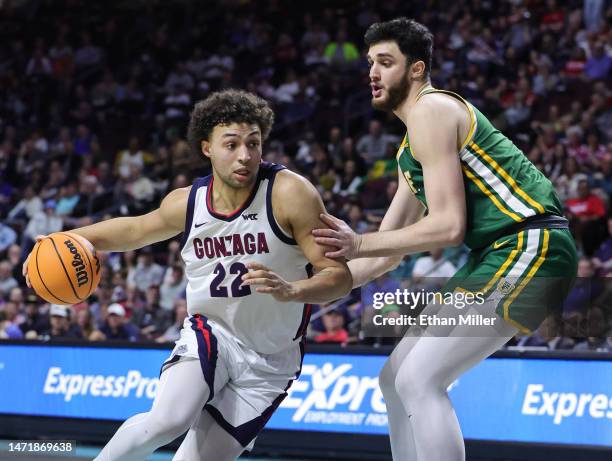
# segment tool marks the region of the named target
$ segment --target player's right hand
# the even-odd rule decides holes
[[[27,270],[29,258],[31,257],[32,252],[30,252],[30,253],[25,260],[22,266],[22,274],[24,277],[26,281],[27,287],[32,288],[29,278]],[[35,239],[36,242],[38,242],[48,237],[45,235],[37,235]]]

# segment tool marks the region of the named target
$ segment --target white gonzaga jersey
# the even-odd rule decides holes
[[[310,315],[310,306],[295,302],[282,303],[275,300],[271,295],[256,293],[254,287],[247,286],[241,287],[241,276],[247,272],[246,263],[255,262],[265,265],[289,282],[307,278],[310,273],[310,265],[294,239],[283,231],[274,218],[272,206],[272,191],[275,175],[285,167],[262,162],[256,183],[250,196],[240,208],[227,215],[214,212],[211,199],[214,182],[212,175],[194,180],[188,200],[186,225],[181,253],[185,263],[187,280],[186,296],[189,315],[201,314],[225,328],[246,346],[260,353],[271,354],[286,349],[301,339],[307,327]]]

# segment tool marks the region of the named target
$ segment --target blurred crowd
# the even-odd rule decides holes
[[[371,109],[363,34],[369,23],[402,15],[424,22],[436,36],[432,79],[434,86],[458,92],[477,106],[551,179],[563,203],[580,252],[579,278],[563,310],[563,337],[542,331],[517,339],[517,345],[559,349],[611,350],[612,220],[609,207],[612,193],[612,5],[607,0],[515,0],[504,2],[458,0],[451,3],[436,0],[299,2],[232,0],[208,2],[205,9],[199,2],[130,1],[107,7],[104,3],[70,0],[59,7],[50,0],[3,2],[0,16],[0,338],[174,341],[186,315],[185,283],[178,240],[163,242],[137,252],[103,254],[101,283],[91,299],[70,307],[46,304],[26,287],[20,269],[37,236],[114,217],[145,213],[154,208],[169,190],[189,185],[194,178],[210,173],[210,164],[191,151],[184,137],[190,110],[195,102],[222,88],[243,87],[268,99],[276,111],[276,125],[264,149],[265,160],[281,163],[309,178],[317,186],[329,211],[350,223],[357,232],[375,231],[397,188],[395,153],[404,133],[400,121]],[[375,292],[435,284],[450,277],[466,258],[465,248],[405,258],[398,269],[314,314],[308,337],[316,342],[386,344],[397,339],[365,336],[362,324]],[[383,315],[399,316],[400,307],[386,304]]]

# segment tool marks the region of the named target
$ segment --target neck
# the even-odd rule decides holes
[[[409,112],[414,107],[417,102],[417,98],[421,91],[427,88],[431,87],[431,82],[428,80],[421,82],[416,82],[411,85],[408,95],[402,102],[393,112],[406,126]]]
[[[255,184],[251,184],[249,187],[239,188],[232,187],[225,183],[214,173],[214,184],[212,192],[212,205],[215,211],[221,213],[230,213],[236,210],[245,202],[250,195]]]

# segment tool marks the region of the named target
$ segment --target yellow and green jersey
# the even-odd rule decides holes
[[[512,226],[538,215],[562,215],[562,207],[551,182],[526,157],[521,150],[492,125],[490,121],[471,104],[455,93],[426,87],[417,98],[433,92],[444,93],[456,98],[466,105],[472,118],[469,133],[459,152],[464,179],[467,211],[467,224],[464,242],[469,248],[481,248],[488,245]],[[413,156],[407,133],[397,153],[397,160],[400,168],[411,189],[422,203],[427,207],[424,187],[422,166]]]

